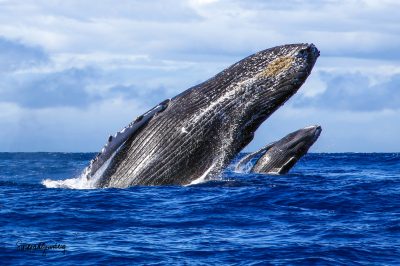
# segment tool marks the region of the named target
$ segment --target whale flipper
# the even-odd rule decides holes
[[[251,169],[251,165],[248,164],[256,157],[264,155],[276,142],[273,142],[269,144],[255,152],[249,154],[245,156],[239,161],[235,167],[235,171],[238,172],[247,172],[246,169],[249,170]]]
[[[279,169],[278,174],[283,174],[288,172],[294,165],[297,161],[298,160],[294,157],[292,157]]]
[[[148,123],[157,113],[164,111],[167,107],[170,100],[171,99],[167,99],[154,107],[142,115],[137,117],[135,120],[114,135],[110,135],[106,143],[102,149],[84,170],[83,169],[82,175],[88,179],[96,174],[96,173],[112,156],[122,145],[127,139],[135,133],[142,129],[144,125]]]

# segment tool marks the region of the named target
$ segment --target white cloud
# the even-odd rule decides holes
[[[393,123],[396,100],[385,98],[391,93],[395,94],[396,77],[400,74],[400,37],[398,23],[399,2],[388,0],[381,1],[363,0],[338,1],[334,0],[246,1],[242,0],[122,1],[101,0],[95,3],[75,0],[61,2],[29,1],[0,1],[0,39],[10,50],[0,49],[0,107],[9,109],[0,116],[0,125],[7,129],[0,133],[0,150],[94,150],[105,136],[101,130],[95,131],[95,127],[116,130],[122,125],[113,124],[111,117],[117,117],[128,123],[139,110],[143,111],[167,97],[171,97],[187,88],[205,80],[236,61],[256,51],[285,43],[314,42],[321,51],[321,56],[311,76],[294,100],[263,126],[258,135],[279,130],[280,137],[295,129],[284,123],[300,128],[313,123],[322,123],[326,139],[335,140],[336,146],[329,146],[326,141],[321,141],[320,151],[363,150],[368,149],[351,141],[364,130],[363,137],[371,142],[378,133],[368,129],[377,124],[386,130],[380,144],[365,146],[377,150],[387,150],[395,147],[392,143],[397,141],[392,132],[399,132],[399,128]],[[335,96],[336,105],[328,103],[336,84],[325,76],[340,77],[353,87],[364,84],[366,88],[355,88],[361,108],[351,108],[351,101],[341,106],[342,94],[348,96],[351,88],[342,87],[341,93]],[[364,78],[366,83],[349,82],[356,74]],[[30,134],[20,141],[25,128],[20,125],[29,125]],[[294,104],[304,98],[313,100],[295,108]],[[264,145],[264,140],[257,138],[252,147]],[[61,118],[64,122],[64,132],[57,126]],[[387,101],[391,111],[383,111]],[[344,123],[347,133],[339,133]],[[353,123],[345,121],[343,117],[354,119]],[[130,109],[129,104],[142,107]],[[385,97],[378,97],[379,92],[385,93]],[[83,120],[92,122],[79,124]],[[377,109],[376,99],[380,99]],[[76,121],[75,116],[83,119]]]
[[[342,110],[351,110],[367,112],[381,110],[400,110],[400,96],[399,92],[400,84],[400,74],[391,76],[389,80],[385,80],[382,82],[375,81],[371,82],[369,77],[359,73],[345,74],[335,74],[323,72],[319,74],[326,84],[326,89],[322,92],[309,96],[297,97],[298,100],[293,103],[297,106],[310,106],[317,107],[321,109]]]
[[[400,149],[400,142],[397,141],[400,130],[400,124],[396,123],[400,114],[400,110],[384,110],[380,111],[366,112],[331,110],[312,108],[294,108],[289,105],[285,105],[275,113],[257,130],[254,141],[246,147],[245,151],[253,151],[271,142],[279,139],[291,132],[309,125],[322,125],[322,131],[321,135],[317,142],[311,148],[310,152],[398,152]]]
[[[115,98],[109,101],[101,101],[84,109],[79,109],[68,107],[62,107],[38,109],[26,109],[14,104],[8,104],[0,103],[0,109],[8,111],[0,115],[0,127],[2,128],[0,142],[1,151],[62,151],[75,152],[90,151],[94,152],[99,151],[107,140],[108,136],[121,129],[137,117],[146,111],[147,107],[140,102],[133,99],[127,99]]]
[[[10,40],[0,37],[0,72],[7,72],[39,66],[48,63],[48,56],[40,47],[36,47],[23,44],[17,41]]]

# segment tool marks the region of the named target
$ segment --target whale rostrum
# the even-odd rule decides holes
[[[114,187],[123,188],[135,185],[187,185],[217,175],[252,139],[257,128],[276,110],[297,92],[310,73],[319,55],[318,49],[312,44],[290,44],[264,50],[247,57],[229,67],[208,80],[188,89],[165,103],[158,105],[145,114],[140,121],[133,122],[127,129],[114,137],[106,145],[95,161],[85,170],[89,179],[97,175],[96,187]],[[105,168],[99,173],[100,166]]]

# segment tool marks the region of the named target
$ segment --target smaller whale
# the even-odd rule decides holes
[[[322,130],[320,126],[316,125],[303,128],[289,134],[283,138],[275,142],[270,143],[256,152],[250,154],[241,159],[237,165],[235,171],[242,171],[251,167],[251,163],[254,159],[258,158],[254,165],[250,170],[250,172],[267,174],[286,174],[296,163],[299,159],[307,153],[309,149],[319,137]]]

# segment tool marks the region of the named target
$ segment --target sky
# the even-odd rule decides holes
[[[398,13],[400,2],[393,0],[321,0],[256,1],[226,0],[197,0],[113,1],[109,0],[83,1],[72,0],[66,1],[16,1],[0,0],[0,152],[58,151],[63,152],[98,152],[109,136],[158,103],[177,94],[190,87],[206,80],[237,61],[257,51],[287,43],[314,43],[322,53],[312,73],[298,93],[258,128],[254,141],[246,147],[245,151],[252,151],[293,131],[309,125],[320,124],[324,130],[311,152],[400,152],[400,27]]]

